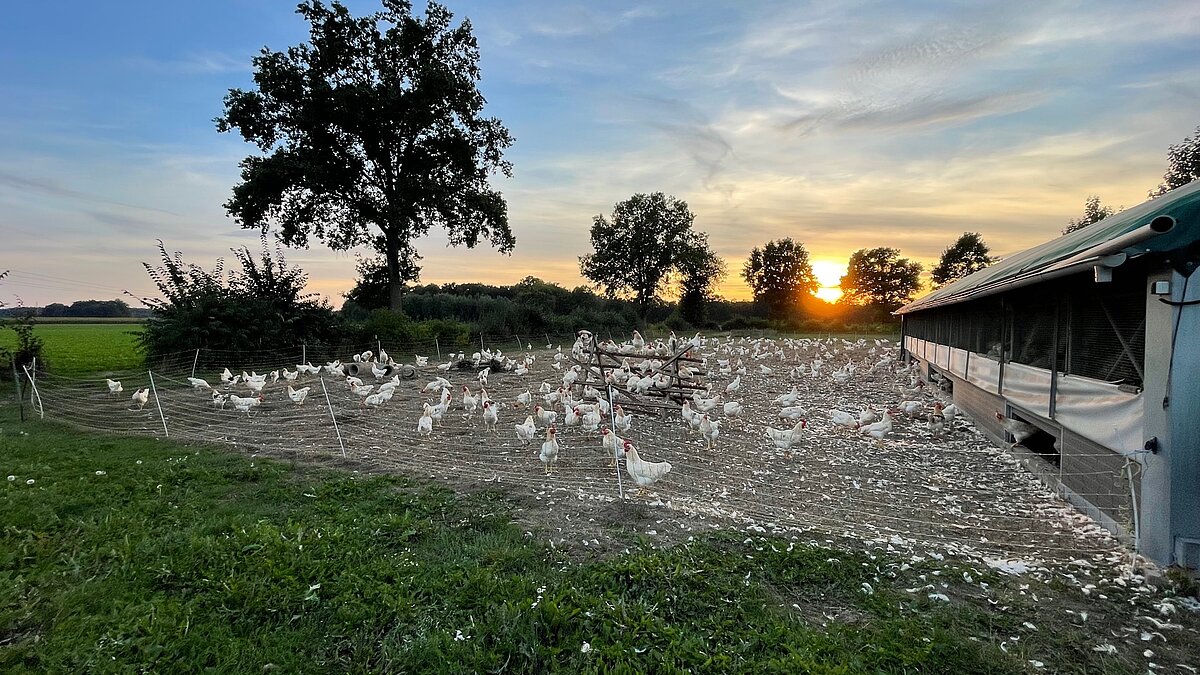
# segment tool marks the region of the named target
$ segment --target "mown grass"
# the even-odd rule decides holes
[[[959,574],[953,567],[911,570],[892,579],[896,559],[733,535],[716,535],[668,550],[640,547],[613,557],[574,562],[513,526],[507,501],[498,492],[462,496],[406,480],[300,468],[216,448],[191,448],[151,439],[95,437],[45,423],[16,424],[10,404],[0,408],[0,672],[518,672],[1011,673],[1028,668],[1014,641],[1007,654],[998,647],[1028,619],[1044,625],[1024,646],[1037,646],[1049,672],[1126,672],[1121,662],[1086,651],[1087,638],[1073,629],[1051,630],[1033,606],[1002,611],[968,602],[939,603],[901,591],[918,574]]]
[[[73,376],[122,371],[141,368],[143,363],[143,357],[137,346],[137,335],[140,331],[140,326],[126,323],[39,323],[34,326],[34,335],[43,340],[45,358],[51,372],[62,375]],[[16,347],[16,335],[12,330],[0,330],[0,347]]]

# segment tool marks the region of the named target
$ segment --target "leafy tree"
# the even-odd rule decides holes
[[[844,294],[843,300],[849,303],[870,305],[889,312],[909,302],[921,287],[919,276],[923,268],[921,264],[906,258],[899,258],[899,249],[881,247],[870,249],[860,249],[852,254],[849,261],[847,274],[841,278],[840,286]]]
[[[44,306],[41,310],[40,315],[46,317],[64,317],[69,309],[67,305],[60,303],[51,303]]]
[[[339,328],[333,310],[315,295],[303,293],[308,277],[299,268],[288,265],[281,249],[277,247],[273,256],[264,233],[261,239],[263,251],[258,259],[247,249],[232,249],[240,268],[225,274],[224,261],[220,258],[212,271],[184,262],[181,253],[168,254],[163,243],[159,241],[161,265],[142,264],[164,297],[141,299],[153,312],[140,338],[147,355],[153,357],[202,348],[201,364],[214,365],[226,355],[211,351],[242,352],[288,348],[300,344],[331,344],[339,340]]]
[[[468,20],[453,28],[449,10],[430,1],[423,18],[414,16],[407,0],[383,0],[384,11],[357,19],[338,1],[327,7],[319,0],[307,0],[297,10],[311,25],[309,42],[278,53],[265,48],[253,61],[256,90],[231,89],[224,100],[225,113],[215,121],[220,132],[237,129],[246,141],[255,144],[264,156],[249,156],[241,162],[241,178],[225,208],[246,229],[277,225],[279,238],[288,245],[305,246],[313,235],[337,251],[368,243],[385,256],[391,308],[399,308],[405,273],[416,255],[410,243],[436,225],[447,229],[451,244],[473,247],[483,238],[506,254],[515,246],[504,199],[488,182],[496,171],[511,176],[511,164],[501,157],[514,140],[499,120],[481,116],[485,100],[477,88],[479,51]]]
[[[706,234],[698,234],[696,246],[685,252],[679,263],[679,288],[680,292],[679,313],[683,320],[696,327],[703,326],[707,320],[707,304],[715,299],[715,289],[728,274],[727,264],[708,246]]]
[[[1176,188],[1187,184],[1200,178],[1200,126],[1198,126],[1193,135],[1185,138],[1181,143],[1169,146],[1168,155],[1168,168],[1161,183],[1149,193],[1150,197],[1160,196]]]
[[[25,366],[35,367],[39,370],[45,370],[46,364],[43,354],[44,346],[42,339],[34,334],[34,310],[24,307],[18,297],[16,310],[5,314],[5,318],[0,320],[0,329],[11,328],[16,334],[16,346],[12,347],[0,345],[0,380],[9,377],[14,367],[19,372]],[[9,276],[10,270],[0,271],[0,281]],[[5,308],[7,304],[0,300],[0,308]]]
[[[1095,195],[1090,195],[1085,202],[1084,212],[1083,217],[1078,220],[1073,219],[1069,220],[1069,225],[1061,232],[1065,235],[1100,221],[1116,212],[1114,208],[1101,205],[1099,196]]]
[[[661,292],[673,276],[680,274],[682,263],[699,255],[697,249],[706,246],[703,236],[692,230],[694,216],[684,201],[657,192],[652,194],[636,194],[614,206],[611,221],[602,214],[594,216],[590,239],[596,252],[580,257],[581,274],[604,290],[606,296],[632,295],[641,316],[645,319],[651,304],[658,300]]]
[[[770,318],[779,318],[787,314],[804,295],[813,295],[819,287],[804,245],[789,238],[768,241],[762,248],[755,247],[743,267],[742,276],[752,290],[756,301],[767,305]]]
[[[357,275],[355,286],[342,295],[346,300],[364,309],[374,309],[390,307],[390,290],[386,260],[378,256],[367,258],[358,255],[355,267]],[[405,283],[419,279],[420,270],[413,257],[404,256],[400,261],[400,282]]]
[[[933,268],[931,273],[933,284],[935,288],[963,277],[994,264],[997,259],[989,255],[990,250],[979,233],[964,232],[954,244],[944,250],[938,263]]]

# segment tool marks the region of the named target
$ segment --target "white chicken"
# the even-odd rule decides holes
[[[139,388],[131,397],[132,402],[136,405],[138,410],[141,410],[147,404],[149,395],[149,388]]]
[[[725,394],[731,394],[736,393],[738,389],[742,388],[742,376],[738,375],[738,376],[733,378],[733,382],[726,384],[725,389]]]
[[[706,413],[701,418],[699,429],[706,442],[706,449],[712,449],[715,445],[720,433],[719,422],[711,419]]]
[[[110,394],[115,394],[120,393],[124,390],[121,382],[106,378],[107,386]]]
[[[488,386],[488,379],[491,370],[489,366],[479,371],[477,375],[477,379],[479,383],[483,386]]]
[[[479,404],[479,397],[472,395],[469,389],[466,385],[463,385],[462,390],[462,405],[464,412],[464,418],[470,418],[478,408]]]
[[[371,371],[374,376],[377,380],[386,377],[391,370],[385,366],[381,367],[375,364],[372,364]]]
[[[801,418],[791,429],[785,430],[776,429],[772,427],[767,427],[766,434],[772,441],[775,447],[788,451],[799,444],[802,438],[803,431],[807,426],[807,421]]]
[[[232,373],[228,367],[225,367],[220,375],[220,379],[223,384],[229,384],[234,377]]]
[[[495,433],[498,421],[498,407],[493,401],[485,401],[483,404],[483,419],[485,431]]]
[[[362,385],[352,387],[352,391],[357,395],[364,398],[370,394],[375,388],[375,385]]]
[[[427,367],[429,362],[429,357],[426,356],[414,355],[414,362],[416,367],[420,368]]]
[[[526,390],[526,391],[518,395],[516,398],[517,403],[523,407],[528,407],[532,402],[532,395],[530,391]]]
[[[860,411],[859,418],[859,426],[862,427],[879,421],[879,415],[873,410],[865,407]]]
[[[212,403],[215,408],[224,409],[225,404],[228,400],[230,395],[221,393],[214,390],[212,393]]]
[[[557,412],[552,410],[544,409],[539,405],[534,407],[534,413],[543,424],[548,426],[555,424],[557,417]]]
[[[960,413],[959,408],[954,404],[944,405],[940,402],[936,402],[934,405],[934,410],[942,415],[947,425],[952,426],[955,419]]]
[[[298,405],[302,405],[304,402],[310,390],[310,387],[305,387],[298,389],[294,389],[289,383],[287,390],[288,395],[290,400]]]
[[[743,407],[740,402],[734,401],[728,401],[723,404],[723,413],[728,416],[737,417],[741,415],[743,411]]]
[[[898,410],[889,410],[884,413],[880,421],[859,428],[860,433],[871,437],[875,439],[876,444],[882,447],[884,438],[893,430],[893,423],[892,412],[898,413]]]
[[[438,391],[443,388],[447,388],[450,386],[450,382],[444,378],[438,377],[426,384],[421,393],[429,393]]]
[[[546,440],[541,446],[539,458],[544,465],[547,476],[552,473],[557,462],[559,451],[559,444],[556,438],[556,430],[554,426],[548,426],[546,434]]]
[[[778,417],[782,419],[796,420],[809,417],[808,411],[801,406],[796,406],[789,406],[782,409],[778,412]]]
[[[207,389],[211,390],[211,386],[206,380],[199,378],[191,377],[186,378],[195,390],[203,390]]]
[[[626,456],[626,469],[629,476],[640,487],[639,492],[652,485],[669,473],[672,469],[670,462],[649,462],[641,459],[636,449],[630,441],[626,440],[623,445]]]
[[[585,412],[581,418],[581,428],[587,431],[597,431],[603,419],[597,410],[593,409]]]
[[[626,432],[630,430],[632,422],[632,414],[626,414],[620,405],[618,403],[614,408],[614,420],[617,432]]]
[[[579,426],[581,421],[581,416],[579,408],[575,407],[566,407],[564,411],[563,423],[565,427]]]
[[[427,402],[423,406],[423,412],[417,424],[416,430],[418,434],[428,437],[432,434],[433,426],[433,419],[431,413],[431,407]]]
[[[299,370],[293,371],[288,371],[285,367],[281,372],[283,379],[288,382],[294,382],[297,378],[299,374]]]
[[[231,394],[229,400],[233,403],[236,410],[240,412],[245,412],[249,418],[251,410],[255,407],[259,406],[263,401],[263,397],[260,393],[257,397],[238,397]]]
[[[859,420],[852,414],[837,409],[829,410],[829,415],[832,422],[839,427],[852,428],[857,428],[859,425]]]
[[[1010,434],[1014,439],[1013,445],[1019,445],[1039,431],[1038,427],[1018,419],[1006,416],[997,411],[994,416],[1002,425],[1004,430]]]
[[[514,429],[517,437],[522,443],[522,445],[529,445],[536,434],[536,427],[533,416],[531,415],[526,418],[525,423],[514,425]]]
[[[394,389],[390,388],[385,388],[365,397],[362,401],[364,407],[371,408],[378,408],[391,399]]]
[[[927,423],[927,428],[933,438],[940,438],[945,426],[946,420],[941,413],[934,412],[927,415],[926,421]]]
[[[611,430],[605,427],[601,432],[602,447],[608,451],[612,459],[612,465],[616,465],[617,460],[625,457],[624,446],[626,441]]]

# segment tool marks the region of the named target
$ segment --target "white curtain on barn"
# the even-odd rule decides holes
[[[1087,378],[1065,375],[1060,375],[1057,386],[1056,405],[1056,420],[1064,427],[1099,444],[1118,452],[1129,452],[1141,449],[1144,443],[1143,395],[1120,391],[1117,385]]]
[[[1051,372],[1047,370],[1010,362],[1004,365],[1003,394],[1009,401],[1043,417],[1050,418]]]

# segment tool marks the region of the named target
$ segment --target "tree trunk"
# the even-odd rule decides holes
[[[389,291],[389,308],[394,311],[400,311],[403,288],[400,278],[399,269],[399,244],[398,237],[394,231],[385,231],[387,276]]]

